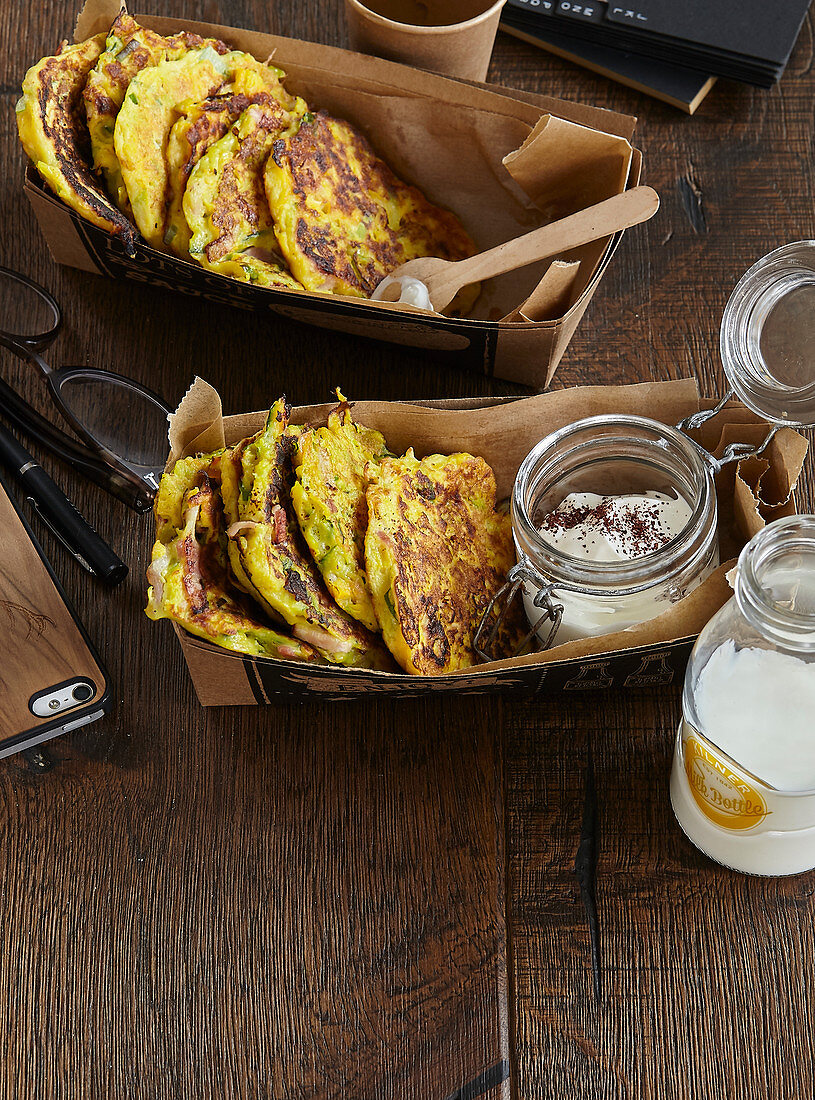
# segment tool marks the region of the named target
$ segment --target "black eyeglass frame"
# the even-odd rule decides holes
[[[53,369],[39,354],[54,342],[62,327],[62,313],[54,297],[38,283],[23,275],[0,265],[0,278],[9,278],[37,296],[48,308],[54,323],[50,328],[28,336],[0,329],[0,345],[35,367],[46,380],[51,401],[82,442],[76,440],[52,424],[0,378],[0,394],[3,415],[16,426],[73,466],[86,477],[140,513],[150,510],[158,486],[157,471],[150,470],[141,476],[95,438],[64,402],[60,393],[61,385],[75,379],[106,381],[130,389],[168,415],[172,412],[161,396],[142,384],[114,372],[86,367]]]

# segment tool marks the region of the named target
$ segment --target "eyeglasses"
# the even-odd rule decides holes
[[[109,371],[80,367],[51,368],[39,354],[53,343],[62,327],[62,313],[55,299],[42,286],[20,274],[0,266],[0,345],[36,368],[45,379],[51,400],[79,439],[75,439],[52,424],[0,378],[0,410],[5,418],[71,465],[89,479],[137,511],[144,512],[151,508],[168,452],[167,417],[171,410],[158,394],[131,379]]]

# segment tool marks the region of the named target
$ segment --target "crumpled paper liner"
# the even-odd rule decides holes
[[[745,542],[771,521],[795,512],[792,495],[806,455],[808,444],[805,438],[790,428],[782,428],[776,433],[764,454],[728,464],[715,476],[719,506],[720,548],[722,559],[736,556]],[[712,421],[689,434],[716,457],[720,457],[728,445],[735,442],[743,442],[759,448],[771,430],[771,426],[738,403],[730,404]]]
[[[169,464],[173,464],[181,457],[220,450],[225,446],[224,427],[221,400],[216,390],[200,377],[196,377],[182,399],[176,412],[169,416],[168,440],[171,452]]]
[[[697,388],[692,378],[673,382],[647,383],[620,387],[602,386],[578,387],[517,400],[485,399],[412,403],[380,401],[352,401],[353,415],[358,422],[382,432],[392,451],[403,454],[410,446],[418,456],[434,453],[469,452],[484,457],[495,473],[499,499],[509,496],[520,464],[535,444],[547,434],[578,419],[602,413],[633,413],[673,423],[698,408]],[[197,452],[199,436],[211,430],[213,439],[223,438],[230,444],[255,433],[263,426],[268,410],[223,417],[218,392],[202,379],[197,377],[172,419],[170,462]],[[330,410],[336,406],[336,400],[327,404],[292,408],[292,423],[324,424]],[[281,395],[270,394],[270,404]]]
[[[418,403],[352,401],[354,419],[383,433],[392,451],[400,453],[412,445],[417,455],[466,451],[482,456],[495,471],[499,499],[509,496],[520,463],[536,443],[551,432],[581,418],[602,413],[642,415],[671,425],[712,402],[700,402],[694,379],[623,386],[578,387],[517,400],[479,399]],[[743,459],[724,467],[716,477],[721,565],[704,583],[659,616],[633,628],[600,637],[569,642],[549,650],[481,666],[493,670],[546,663],[692,638],[732,594],[726,577],[743,545],[770,520],[795,513],[794,491],[807,451],[807,440],[790,428],[779,430],[763,457]],[[178,458],[236,442],[260,430],[265,421],[267,410],[223,418],[219,393],[197,377],[171,419],[169,468]],[[732,441],[760,444],[770,430],[768,425],[742,406],[733,403],[691,435],[716,456]],[[335,402],[292,409],[293,423],[324,424]],[[280,395],[270,393],[270,404]]]

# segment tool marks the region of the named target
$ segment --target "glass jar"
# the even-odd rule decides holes
[[[747,407],[772,423],[801,427],[813,426],[815,420],[815,241],[807,240],[787,244],[764,256],[749,269],[735,287],[725,308],[720,333],[720,349],[723,366],[732,390]]]
[[[692,652],[685,678],[682,721],[677,737],[670,784],[671,802],[680,825],[691,841],[713,859],[737,870],[763,875],[790,875],[815,867],[815,515],[800,515],[777,520],[758,533],[743,549],[736,569],[734,597],[705,626]]]
[[[550,434],[531,451],[519,469],[512,496],[512,526],[519,561],[524,567],[523,595],[527,616],[534,626],[543,617],[548,600],[558,600],[563,616],[553,638],[550,623],[540,622],[538,637],[546,645],[613,632],[654,618],[701,583],[719,565],[716,500],[711,462],[693,441],[673,427],[640,416],[603,415],[586,418]],[[684,499],[692,511],[684,529],[658,550],[629,560],[606,562],[573,558],[543,539],[539,533],[540,522],[572,492],[588,492],[604,495],[642,494],[651,491]]]

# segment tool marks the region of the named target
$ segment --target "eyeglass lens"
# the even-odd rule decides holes
[[[70,413],[93,439],[126,465],[140,473],[145,469],[162,472],[168,452],[167,429],[167,411],[134,383],[101,372],[73,370],[51,376],[58,388],[59,398]]]
[[[50,332],[56,323],[57,317],[51,304],[38,290],[0,268],[0,331],[22,337],[31,337]]]

